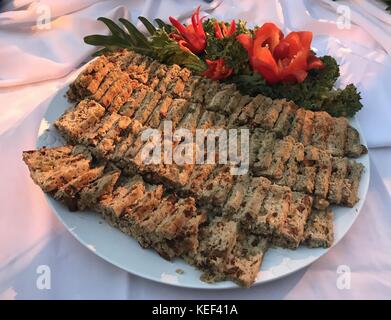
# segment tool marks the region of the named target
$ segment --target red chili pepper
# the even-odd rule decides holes
[[[200,12],[200,7],[198,7],[196,11],[192,15],[192,21],[191,25],[187,26],[182,25],[178,20],[170,16],[169,18],[172,25],[176,28],[179,33],[179,37],[173,38],[178,41],[181,47],[187,48],[194,53],[200,53],[205,50],[206,44],[206,36],[203,27],[202,22],[199,16]]]
[[[236,32],[236,25],[235,20],[232,20],[229,29],[224,22],[224,21],[221,22],[221,26],[220,28],[220,23],[217,21],[215,21],[215,37],[219,39],[224,39],[222,38],[228,37],[232,35]]]
[[[192,51],[188,48],[187,43],[182,37],[182,36],[176,33],[172,32],[169,35],[170,38],[178,42],[179,47],[183,50],[186,51],[190,52]]]
[[[254,37],[248,34],[237,35],[237,39],[243,46],[247,50],[252,68],[261,74],[269,84],[274,84],[280,82],[302,82],[307,76],[309,70],[323,68],[324,63],[311,52],[312,32],[292,32],[285,37],[277,26],[272,23],[266,23],[256,30]]]
[[[204,71],[202,75],[209,78],[213,80],[222,80],[228,77],[232,74],[233,70],[233,69],[226,66],[224,60],[221,58],[218,59],[213,61],[211,60],[206,59],[206,63],[208,64],[208,70]]]

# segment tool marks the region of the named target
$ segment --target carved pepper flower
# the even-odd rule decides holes
[[[226,66],[224,60],[221,58],[218,59],[213,61],[206,59],[206,62],[208,66],[208,70],[204,71],[202,75],[209,78],[213,80],[222,80],[228,77],[232,74],[233,70],[233,69]]]
[[[206,36],[203,27],[202,22],[199,16],[200,12],[200,7],[198,7],[196,11],[192,14],[191,22],[192,21],[190,25],[186,26],[182,24],[176,19],[170,16],[169,19],[172,24],[177,30],[179,34],[171,34],[171,37],[178,42],[181,47],[189,49],[192,53],[199,53],[203,52],[206,46]]]
[[[236,25],[235,20],[232,20],[229,29],[224,22],[224,21],[221,22],[221,26],[220,28],[220,23],[217,21],[215,21],[215,37],[219,39],[222,39],[228,37],[232,35],[236,32]]]
[[[237,36],[237,40],[241,43],[248,53],[250,63],[253,69],[261,74],[269,84],[274,84],[280,82],[302,82],[307,77],[309,69],[318,69],[324,67],[324,63],[311,52],[312,32],[302,31],[304,32],[291,32],[285,37],[279,28],[274,23],[266,23],[261,27],[256,29],[254,37],[248,34],[241,34]]]

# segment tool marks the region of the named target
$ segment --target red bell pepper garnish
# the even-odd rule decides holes
[[[202,73],[202,75],[209,78],[213,80],[222,80],[228,77],[232,74],[233,70],[233,69],[226,66],[224,60],[221,58],[218,59],[213,61],[206,59],[206,63],[208,64],[208,69]]]
[[[177,42],[179,46],[183,51],[187,51],[191,53],[192,51],[187,47],[187,43],[186,40],[184,40],[182,36],[174,32],[171,32],[169,35],[169,37]]]
[[[192,15],[192,21],[191,25],[187,26],[182,25],[178,20],[170,16],[169,18],[171,23],[177,30],[179,32],[178,37],[171,37],[175,40],[177,40],[182,48],[184,47],[188,49],[194,53],[200,53],[205,50],[206,44],[206,36],[203,27],[202,22],[199,16],[200,12],[200,7],[198,7],[196,11]]]
[[[274,84],[280,82],[302,82],[307,76],[309,70],[323,68],[324,63],[311,52],[312,32],[292,32],[285,37],[277,26],[272,23],[266,23],[256,30],[254,37],[247,34],[238,35],[237,39],[247,51],[250,63],[253,69],[261,74],[269,84]]]
[[[219,39],[224,39],[222,38],[228,37],[232,35],[236,32],[236,25],[235,20],[232,20],[229,29],[224,22],[224,21],[221,22],[221,26],[220,28],[220,23],[217,21],[215,21],[215,37]]]

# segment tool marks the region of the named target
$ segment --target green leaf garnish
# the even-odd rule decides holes
[[[274,98],[285,98],[293,101],[300,106],[315,111],[324,110],[335,116],[352,116],[362,107],[360,94],[352,83],[343,89],[335,89],[334,85],[340,74],[338,65],[334,58],[329,56],[321,57],[325,67],[319,70],[311,70],[305,80],[301,83],[281,83],[269,86],[260,74],[252,70],[248,58],[247,52],[236,39],[237,35],[243,33],[252,33],[253,30],[248,29],[245,22],[241,20],[236,22],[236,34],[222,39],[215,38],[214,33],[215,18],[202,21],[207,40],[207,45],[204,52],[198,55],[180,47],[177,41],[170,38],[169,34],[174,31],[173,27],[160,19],[154,20],[158,27],[141,15],[139,19],[150,35],[148,38],[129,21],[121,18],[120,25],[109,19],[101,17],[97,19],[105,24],[111,33],[110,35],[91,35],[84,38],[85,43],[96,46],[101,47],[94,55],[102,55],[123,48],[143,54],[166,64],[176,64],[189,69],[196,74],[200,74],[207,69],[206,59],[213,60],[222,58],[228,67],[233,68],[232,76],[224,81],[234,83],[243,94],[252,95],[262,94]]]
[[[150,34],[151,35],[153,35],[156,31],[156,29],[154,25],[147,19],[145,17],[139,16],[138,18],[143,24],[146,28]]]

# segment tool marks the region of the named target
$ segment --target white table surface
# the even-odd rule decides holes
[[[324,256],[307,268],[280,280],[247,289],[223,290],[198,290],[177,288],[143,279],[125,272],[98,257],[78,242],[61,224],[50,210],[42,192],[31,180],[27,168],[20,157],[23,150],[34,149],[38,127],[51,95],[62,85],[64,78],[35,84],[0,89],[0,294],[0,299],[189,299],[326,299],[391,298],[391,148],[373,148],[369,149],[371,162],[371,178],[368,195],[361,213],[351,229],[342,241]],[[37,289],[37,268],[44,265],[51,269],[51,289]],[[350,289],[339,289],[337,285],[341,275],[336,271],[342,266],[347,266],[351,272]]]

